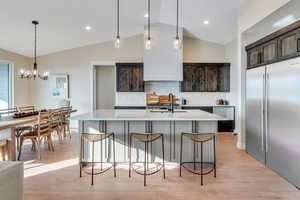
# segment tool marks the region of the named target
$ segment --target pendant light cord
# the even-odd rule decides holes
[[[150,10],[150,0],[148,0],[148,40],[152,39],[150,37],[150,15],[151,17]]]
[[[117,38],[119,38],[119,19],[120,21],[119,12],[120,12],[119,9],[120,5],[119,7],[119,0],[117,0]]]
[[[180,38],[179,37],[178,32],[179,26],[178,28],[179,14],[179,0],[177,0],[177,12],[176,25],[176,39]]]
[[[33,24],[35,25],[35,33],[34,44],[35,42],[34,47],[34,62],[36,68],[36,59],[37,45],[37,24]]]

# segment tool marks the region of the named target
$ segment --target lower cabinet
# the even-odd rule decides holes
[[[218,122],[218,132],[234,132],[235,128],[235,107],[233,106],[183,106],[182,109],[189,110],[203,110],[203,111],[219,115],[224,117],[228,119],[228,120]]]

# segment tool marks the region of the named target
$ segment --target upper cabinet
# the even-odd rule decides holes
[[[117,92],[144,92],[143,70],[143,63],[118,63],[116,64],[117,68]]]
[[[246,47],[247,55],[247,69],[252,68],[272,63],[291,58],[295,57],[300,56],[300,20],[278,31],[267,36],[252,44],[251,44]]]
[[[230,63],[183,63],[183,80],[181,84],[181,91],[184,92],[230,92]]]
[[[300,54],[299,44],[300,40],[299,41],[300,35],[300,29],[297,29],[295,30],[280,37],[279,36],[278,42],[279,40],[279,59],[285,59],[297,56],[299,56]]]

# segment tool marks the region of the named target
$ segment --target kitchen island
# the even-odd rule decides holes
[[[217,134],[218,125],[218,121],[226,120],[226,118],[200,110],[175,110],[174,113],[157,110],[98,110],[88,113],[75,116],[70,119],[79,121],[79,133],[85,133],[114,132],[116,135],[116,158],[117,162],[128,162],[129,133],[163,133],[165,137],[165,160],[168,162],[179,162],[180,142],[180,137],[182,132],[213,133]],[[101,152],[107,161],[111,161],[111,152],[112,145],[111,141],[105,141],[105,143],[95,144],[95,148],[96,162],[100,157]],[[191,160],[193,157],[193,142],[184,137],[184,143],[183,156],[185,160]],[[143,144],[135,142],[132,144],[135,149],[132,154],[133,159],[140,161],[143,159]],[[150,146],[151,159],[161,159],[161,146],[159,142],[155,142]],[[213,144],[211,140],[204,145],[204,159],[211,162],[213,158],[212,147]],[[84,147],[86,149],[84,157],[87,161],[91,159],[91,145],[85,142]],[[200,154],[196,150],[196,158],[199,158]]]

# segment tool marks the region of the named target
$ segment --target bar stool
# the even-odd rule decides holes
[[[94,134],[83,133],[81,134],[80,161],[80,177],[82,177],[82,172],[83,170],[86,174],[91,175],[91,185],[94,185],[94,175],[98,175],[103,173],[107,171],[112,168],[114,169],[114,177],[116,177],[116,172],[115,151],[115,137],[114,133],[106,133]],[[103,168],[103,164],[104,164],[102,157],[102,144],[103,140],[111,138],[112,136],[113,142],[113,163],[110,163],[111,165],[107,167]],[[84,161],[84,143],[85,141],[91,143],[92,143],[92,162],[88,162]],[[96,142],[101,142],[101,149],[100,162],[95,162],[95,150],[94,146]],[[95,164],[98,164],[96,163],[100,163],[100,170],[95,171]],[[87,169],[91,164],[91,170]]]
[[[182,166],[188,171],[190,172],[201,176],[201,185],[203,185],[203,175],[207,175],[213,172],[214,170],[214,176],[216,179],[216,137],[214,133],[182,133],[181,136],[181,140],[180,159],[180,170],[179,174],[181,177],[181,170]],[[194,161],[192,162],[183,162],[182,160],[183,140],[183,136],[187,137],[193,141],[194,151]],[[203,144],[212,140],[213,140],[213,148],[214,158],[213,162],[204,162],[203,159]],[[196,143],[200,143],[201,145],[201,161],[199,162],[196,161],[196,153],[195,155],[196,149]],[[212,168],[204,173],[203,169],[203,164],[208,165]],[[189,167],[185,166],[185,164],[193,164],[195,168],[191,169]],[[200,172],[196,170],[196,164],[200,164]]]
[[[145,176],[144,177],[144,186],[146,186],[146,176],[152,175],[157,173],[158,172],[162,169],[163,169],[163,177],[165,180],[165,170],[164,149],[164,138],[163,134],[155,133],[131,133],[129,136],[129,177],[131,177],[131,169],[133,169],[137,174]],[[156,165],[156,170],[149,170],[149,160],[148,156],[149,150],[149,143],[151,143],[160,138],[161,138],[162,144],[162,163],[156,162],[151,162],[150,160],[151,163]],[[133,165],[138,164],[143,162],[132,162],[131,160],[131,156],[132,138],[134,138],[138,141],[144,143],[145,147],[145,154],[144,158],[143,167],[136,167]]]

